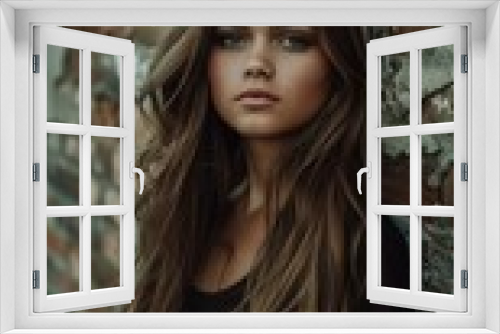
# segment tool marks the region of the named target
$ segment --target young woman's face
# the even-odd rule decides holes
[[[328,83],[329,65],[318,44],[316,31],[311,27],[217,27],[215,31],[215,39],[209,62],[209,77],[212,98],[216,111],[226,123],[244,137],[261,137],[270,138],[286,134],[299,129],[314,117],[325,100],[329,90]]]

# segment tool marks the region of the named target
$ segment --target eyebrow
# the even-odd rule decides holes
[[[248,31],[249,29],[249,27],[239,26],[217,26],[216,28],[215,26],[215,31],[222,31],[220,32],[229,31],[239,31],[237,32],[244,31]]]
[[[312,33],[314,32],[314,28],[313,27],[305,26],[278,26],[276,27],[271,27],[271,30],[284,31],[296,31],[301,32]]]
[[[270,26],[269,29],[272,32],[279,31],[277,32],[284,31],[291,31],[306,32],[310,32],[310,33],[314,32],[314,28],[309,26]],[[250,26],[218,26],[214,28],[217,31],[229,31],[248,32],[250,31],[252,27]]]

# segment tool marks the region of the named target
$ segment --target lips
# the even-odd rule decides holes
[[[279,101],[280,99],[279,97],[267,91],[263,90],[248,90],[236,96],[235,100],[239,102],[245,106],[252,107],[267,107]]]

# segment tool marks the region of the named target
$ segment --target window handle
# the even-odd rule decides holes
[[[359,194],[362,194],[361,187],[361,177],[363,173],[367,173],[367,177],[370,178],[371,178],[371,162],[367,162],[367,167],[363,168],[360,169],[357,173],[357,187]]]
[[[134,177],[134,173],[138,173],[140,177],[140,190],[139,194],[142,194],[144,187],[144,173],[141,169],[137,168],[135,168],[132,161],[129,164],[129,171],[130,171],[129,175],[132,180]]]

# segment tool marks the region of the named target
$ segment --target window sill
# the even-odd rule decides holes
[[[177,333],[188,334],[208,333],[212,334],[249,333],[284,334],[302,334],[306,332],[310,334],[369,334],[373,333],[396,334],[479,334],[496,333],[486,329],[261,329],[257,330],[253,329],[160,329],[151,329],[147,330],[141,329],[75,329],[71,330],[65,329],[17,329],[3,333],[6,334],[82,334],[114,334],[118,333],[129,334],[172,334]]]

